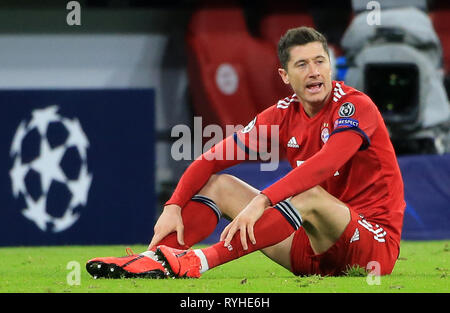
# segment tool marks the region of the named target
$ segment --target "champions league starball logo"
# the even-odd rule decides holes
[[[70,119],[62,116],[58,113],[58,106],[51,106],[41,109],[35,109],[31,114],[31,118],[28,122],[24,120],[20,123],[13,138],[10,151],[10,155],[13,160],[13,164],[9,173],[11,179],[13,196],[24,205],[21,212],[25,218],[30,219],[41,231],[61,232],[71,227],[80,217],[79,210],[87,204],[88,194],[92,181],[92,174],[88,173],[87,154],[89,142],[77,118]]]

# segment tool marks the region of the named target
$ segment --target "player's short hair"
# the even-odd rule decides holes
[[[289,61],[290,57],[290,48],[294,46],[300,45],[304,45],[313,42],[320,42],[329,57],[329,51],[327,41],[324,35],[319,32],[313,28],[304,26],[296,28],[290,29],[283,35],[279,41],[278,46],[278,56],[282,67],[287,71],[287,65]]]

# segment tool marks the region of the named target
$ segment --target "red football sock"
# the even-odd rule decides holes
[[[173,248],[185,250],[188,249],[195,244],[207,238],[213,232],[217,225],[218,221],[218,217],[211,207],[202,202],[191,200],[182,208],[181,214],[184,226],[184,239],[185,245],[179,245],[177,238],[177,232],[172,232],[155,245],[152,250],[155,251],[158,245],[165,245]]]
[[[246,255],[250,253],[273,245],[280,242],[290,236],[295,230],[293,226],[288,221],[277,209],[272,208],[268,208],[254,226],[254,232],[256,243],[254,246],[247,235],[248,249],[244,250],[241,243],[239,231],[235,233],[230,243],[232,250],[224,246],[224,241],[221,241],[207,248],[201,249],[205,256],[208,264],[209,269]]]

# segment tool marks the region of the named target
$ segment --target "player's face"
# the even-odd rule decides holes
[[[331,67],[329,57],[320,42],[312,42],[307,44],[295,46],[290,49],[290,58],[287,67],[287,71],[283,69],[279,69],[280,76],[286,84],[290,84],[302,103],[316,107],[320,107],[324,104],[331,92],[332,85],[331,78]]]

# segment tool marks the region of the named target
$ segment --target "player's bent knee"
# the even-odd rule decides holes
[[[219,174],[212,174],[206,184],[203,187],[203,188],[197,193],[203,196],[205,196],[215,201],[217,200],[217,197],[220,193],[219,188],[219,184],[218,180],[220,176]]]
[[[319,203],[323,199],[325,190],[321,186],[316,186],[309,189],[302,193],[292,197],[290,200],[291,204],[304,216],[306,217],[311,214],[314,214],[320,207]]]
[[[220,198],[223,193],[222,191],[229,186],[234,177],[234,176],[227,174],[212,174],[205,186],[200,190],[199,194],[208,197],[217,203],[219,203],[220,202]]]

